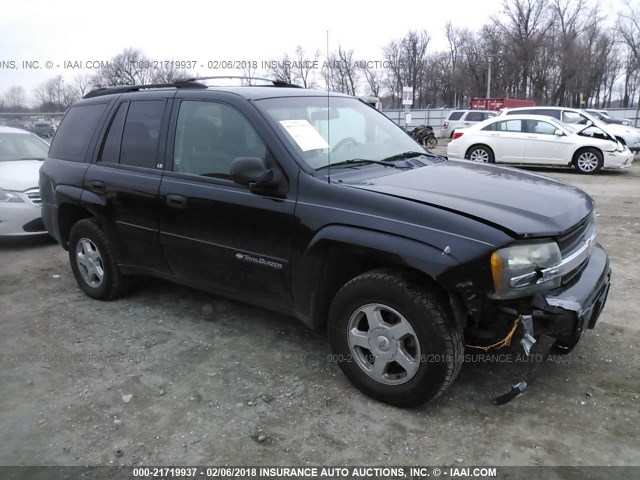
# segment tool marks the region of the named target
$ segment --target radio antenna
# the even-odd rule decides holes
[[[329,85],[330,71],[328,70],[325,78],[327,98],[327,136],[328,150],[327,154],[328,164],[328,183],[331,183],[331,142],[330,131],[331,133],[330,124],[330,98]],[[329,29],[326,32],[326,50],[327,68],[330,69],[331,68],[329,54]]]

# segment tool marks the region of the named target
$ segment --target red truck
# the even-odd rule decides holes
[[[471,101],[471,109],[488,110],[496,111],[508,107],[518,107],[535,106],[536,104],[534,101],[526,100],[503,98],[473,98]]]

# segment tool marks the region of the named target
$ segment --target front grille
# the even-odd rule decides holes
[[[40,195],[39,189],[32,189],[24,192],[27,197],[31,200],[31,202],[38,206],[42,206],[42,201]]]
[[[563,258],[565,258],[579,248],[591,234],[595,225],[591,215],[573,228],[568,232],[557,238],[556,239]]]
[[[579,250],[584,250],[586,244],[589,239],[593,239],[596,229],[596,220],[595,213],[593,213],[571,229],[566,233],[556,238],[563,260],[566,259]],[[581,263],[565,273],[562,277],[562,283],[566,284],[570,282],[581,272],[588,262],[590,254]]]

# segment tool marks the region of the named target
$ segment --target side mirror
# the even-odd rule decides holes
[[[266,166],[264,159],[257,157],[239,157],[234,159],[231,165],[230,174],[233,181],[237,183],[248,187],[252,190],[258,190],[258,191],[277,186],[278,182],[277,177],[273,170]]]
[[[564,136],[565,134],[562,130],[558,129],[556,129],[554,133],[557,136]]]

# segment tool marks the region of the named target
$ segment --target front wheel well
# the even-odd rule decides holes
[[[400,261],[393,256],[381,252],[371,251],[365,251],[355,252],[336,247],[330,247],[327,251],[323,269],[317,281],[312,309],[312,316],[317,327],[322,329],[327,322],[327,316],[333,300],[340,289],[351,280],[366,272],[383,269],[397,272],[404,277],[431,287],[440,294],[448,296],[447,292],[430,276]]]
[[[492,155],[495,155],[491,147],[485,144],[479,143],[471,145],[466,151],[465,154],[465,158],[468,158],[471,151],[476,148],[481,147],[485,148],[490,151]]]
[[[621,144],[626,146],[626,142],[625,141],[622,137],[617,136],[615,137]]]
[[[575,165],[579,155],[583,152],[589,150],[596,150],[600,155],[604,157],[604,153],[603,152],[600,148],[594,147],[581,147],[575,151],[572,157],[572,164]]]

